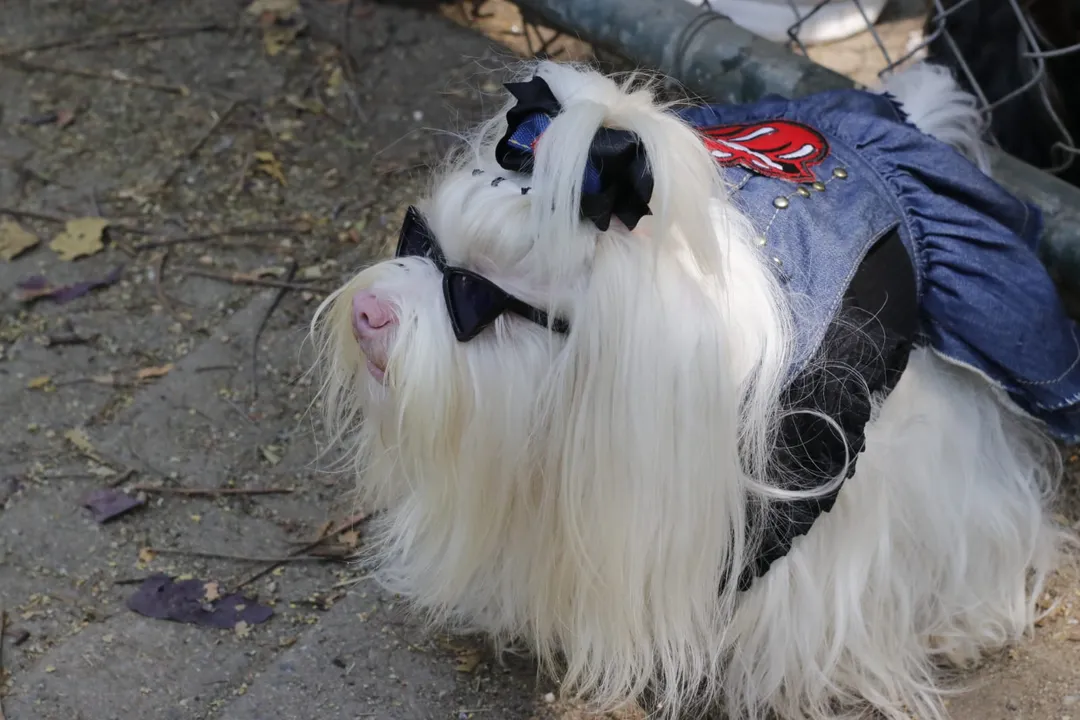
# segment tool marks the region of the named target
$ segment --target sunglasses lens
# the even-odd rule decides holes
[[[491,324],[506,310],[509,296],[497,286],[484,278],[467,271],[451,270],[446,273],[444,280],[444,295],[454,331],[459,341],[470,340]]]
[[[415,207],[409,207],[400,234],[396,257],[423,257],[432,260],[441,270],[446,264],[442,251],[425,219]]]

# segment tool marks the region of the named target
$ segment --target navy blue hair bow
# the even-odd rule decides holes
[[[613,214],[629,229],[634,229],[641,217],[651,213],[649,205],[654,183],[640,139],[633,133],[625,130],[599,128],[591,145],[582,188],[581,213],[603,231],[608,229]],[[518,101],[507,113],[508,128],[495,149],[496,160],[504,169],[524,173],[532,173],[536,143],[562,108],[546,82],[538,76],[527,82],[509,83],[504,86]]]

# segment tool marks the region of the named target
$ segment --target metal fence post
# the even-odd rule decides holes
[[[854,87],[851,80],[790,51],[781,45],[753,35],[721,16],[700,9],[683,0],[515,0],[524,10],[541,18],[546,24],[621,56],[641,67],[657,70],[682,84],[687,90],[715,102],[748,103],[767,93],[795,97],[830,89]],[[1041,249],[1043,260],[1063,291],[1080,299],[1080,189],[996,150],[992,159],[996,179],[1013,193],[1041,206],[1047,218]]]

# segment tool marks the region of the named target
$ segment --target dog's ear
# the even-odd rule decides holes
[[[552,611],[539,620],[538,636],[557,635],[567,663],[567,682],[634,693],[648,676],[661,680],[662,693],[679,692],[691,677],[710,676],[718,659],[679,639],[723,636],[737,595],[730,570],[742,567],[747,554],[748,472],[752,475],[766,453],[786,360],[787,333],[774,280],[753,247],[753,230],[727,203],[717,168],[695,132],[654,102],[649,92],[595,82],[597,91],[566,94],[554,70],[548,80],[564,108],[540,140],[535,171],[539,191],[533,205],[543,249],[561,266],[579,271],[569,335],[552,373],[541,513],[545,513],[553,537],[566,538],[557,574],[577,581],[540,591]],[[603,231],[582,217],[577,207],[592,136],[601,125],[635,133],[646,154],[653,182],[649,211],[632,230],[614,221]]]
[[[741,566],[745,503],[739,455],[740,380],[717,299],[718,284],[701,281],[690,264],[673,252],[655,253],[631,235],[608,238],[597,251],[588,289],[576,309],[574,325],[554,377],[545,487],[560,537],[569,538],[562,561],[583,581],[561,589],[573,595],[558,602],[568,610],[564,640],[571,678],[602,686],[632,688],[645,668],[665,675],[679,668],[707,674],[712,658],[687,656],[695,650],[677,639],[721,634],[724,605],[732,600],[732,591],[720,591],[728,567]],[[589,660],[597,657],[620,658],[607,669],[614,677],[599,677]],[[677,689],[687,678],[665,677],[664,686]],[[573,623],[587,616],[594,632]]]

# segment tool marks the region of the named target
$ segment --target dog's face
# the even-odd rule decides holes
[[[564,292],[552,293],[552,273],[529,230],[531,203],[527,188],[493,170],[472,169],[453,172],[441,179],[427,202],[408,210],[396,256],[360,272],[339,299],[366,370],[363,390],[371,407],[395,405],[404,418],[414,413],[461,427],[467,419],[512,406],[517,413],[531,406],[565,339],[567,310],[572,304],[572,289],[583,279],[588,256],[581,252],[570,273],[561,275]]]
[[[454,170],[437,179],[432,193],[407,212],[401,243],[395,256],[367,267],[350,280],[325,307],[324,352],[330,367],[325,392],[341,426],[364,417],[355,440],[367,495],[378,504],[391,505],[404,499],[405,492],[447,494],[435,503],[451,503],[480,492],[486,478],[502,477],[503,492],[514,492],[515,479],[522,483],[537,472],[536,445],[541,402],[567,341],[567,327],[577,290],[584,283],[592,252],[559,259],[560,269],[554,269],[551,253],[541,251],[530,223],[534,197],[526,184],[497,167],[469,165]],[[504,298],[484,295],[496,291],[507,294],[526,307],[491,308]],[[558,291],[553,291],[555,274],[559,276]]]

